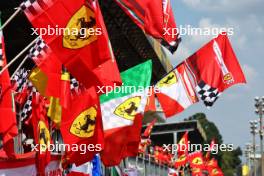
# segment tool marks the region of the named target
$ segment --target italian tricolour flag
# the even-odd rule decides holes
[[[150,83],[151,79],[152,69],[152,61],[148,61],[143,63],[129,69],[121,73],[121,77],[124,84],[120,87],[116,87],[113,91],[103,95],[100,98],[101,107],[105,140],[105,148],[102,153],[102,160],[106,166],[113,166],[119,164],[121,160],[125,157],[137,154],[138,148],[138,144],[140,140],[140,136],[142,116],[141,113],[143,113],[147,102],[147,96]]]

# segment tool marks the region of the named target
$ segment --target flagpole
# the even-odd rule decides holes
[[[13,73],[11,77],[11,81],[15,75],[18,70],[19,72],[19,70],[23,65],[28,58],[28,56],[25,56],[21,63],[20,64],[17,68]]]
[[[16,11],[10,16],[0,28],[0,31],[2,31],[5,27],[6,26],[10,23],[12,19],[14,19],[19,12],[20,12],[21,8],[19,6]]]
[[[17,54],[15,58],[14,58],[4,67],[3,68],[0,72],[0,75],[11,65],[19,58],[20,58],[21,55],[25,53],[23,52],[25,52],[40,38],[38,37],[36,38],[28,45],[18,54]]]

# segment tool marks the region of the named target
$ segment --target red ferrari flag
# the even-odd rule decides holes
[[[154,0],[156,1],[150,0],[115,0],[116,2],[134,22],[144,31],[148,34],[157,39],[161,40],[161,43],[165,45],[172,53],[176,51],[178,45],[180,40],[178,38],[179,36],[177,32],[172,34],[172,31],[176,31],[176,24],[171,6],[170,0]]]
[[[193,168],[198,168],[203,169],[205,168],[205,164],[202,153],[200,150],[199,152],[195,152],[188,155],[188,160],[190,164],[190,167]]]
[[[207,107],[211,107],[218,98],[223,91],[228,88],[236,84],[241,83],[247,83],[236,56],[233,50],[226,33],[222,33],[216,38],[212,40],[187,59],[185,62],[190,71],[194,78],[197,82],[196,91],[201,99]]]
[[[84,152],[80,150],[76,151],[70,150],[73,148],[70,148],[66,151],[69,164],[70,163],[75,163],[76,165],[80,165],[93,159],[94,155],[102,150],[104,146],[103,130],[102,123],[101,112],[99,104],[99,100],[94,87],[90,87],[92,88],[88,89],[80,94],[73,97],[69,108],[63,108],[62,112],[61,131],[64,143],[73,147],[73,145],[81,146],[82,145],[88,149]]]
[[[51,141],[51,137],[49,129],[49,124],[47,119],[46,104],[46,100],[36,92],[34,94],[33,92],[32,103],[32,115],[31,122],[34,130],[34,134],[35,142],[38,146],[37,156],[36,160],[37,168],[39,175],[44,176],[45,174],[45,169],[49,162],[50,162],[51,157],[50,150],[49,152]]]
[[[209,161],[211,152],[215,149],[215,143],[216,145],[215,139],[211,139],[213,140],[211,141],[209,151],[206,152],[205,159],[207,161]]]
[[[188,143],[189,145],[188,135],[188,131],[186,131],[178,143],[177,148],[178,146],[177,151],[179,156],[183,154],[184,154],[188,153],[189,147]]]
[[[91,86],[108,86],[121,85],[121,80],[119,72],[112,50],[98,2],[91,0],[54,0],[36,1],[28,0],[21,4],[21,8],[37,31],[62,63],[73,76],[82,83],[87,89]]]
[[[160,91],[155,92],[160,103],[164,113],[166,117],[171,117],[176,114],[182,112],[190,106],[198,102],[198,99],[195,92],[194,88],[188,75],[188,73],[185,64],[181,64],[174,69],[174,70],[169,73],[155,85],[155,88]]]
[[[138,152],[138,148],[140,141],[140,135],[142,124],[142,115],[138,113],[135,117],[133,125],[130,126],[117,128],[110,130],[109,129],[107,133],[104,133],[105,137],[105,147],[101,154],[101,159],[105,166],[114,166],[120,164],[123,158],[130,157],[134,156],[133,157],[137,156]]]
[[[10,78],[8,70],[5,70],[0,76],[0,134],[2,137],[4,148],[8,156],[12,157],[14,154],[14,149],[12,148],[4,147],[7,146],[11,146],[9,145],[13,143],[13,137],[15,137],[18,133],[17,127],[16,124],[16,114],[15,109],[14,100],[11,83],[10,82]],[[5,51],[3,34],[1,30],[0,33],[0,70],[7,64],[6,59]],[[0,24],[1,26],[1,22],[0,20]]]
[[[183,155],[178,155],[178,157],[174,164],[174,167],[177,168],[182,167],[180,166],[185,166],[187,164],[188,160],[188,156],[185,154],[181,154]]]
[[[149,138],[151,134],[153,128],[157,120],[156,117],[148,126],[145,130],[142,136],[142,137],[147,138]]]

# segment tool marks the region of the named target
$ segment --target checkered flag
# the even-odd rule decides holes
[[[20,120],[22,120],[22,121],[26,119],[28,117],[29,117],[32,112],[32,102],[33,94],[37,92],[35,88],[34,87],[30,87],[32,88],[30,93],[28,97],[27,96],[27,100],[22,109],[20,112]]]
[[[31,20],[36,16],[39,14],[44,12],[45,10],[46,9],[53,4],[53,0],[23,0],[25,1],[20,4],[20,8],[23,10],[27,17]]]
[[[212,107],[214,103],[218,98],[221,94],[218,90],[217,88],[214,88],[207,84],[203,81],[200,81],[196,87],[195,89],[199,96],[201,100],[203,100],[206,107]]]
[[[41,37],[39,37],[37,41],[35,43],[33,47],[29,50],[29,54],[27,56],[30,58],[38,65],[42,62],[51,51],[47,44],[45,43]]]
[[[15,91],[21,93],[23,89],[27,87],[30,84],[27,78],[28,78],[29,71],[23,68],[19,70],[15,73],[15,74],[12,80],[13,83],[14,81],[15,87]]]
[[[78,92],[79,88],[79,82],[75,79],[77,78],[71,78],[70,83],[70,88],[73,92],[74,91]]]

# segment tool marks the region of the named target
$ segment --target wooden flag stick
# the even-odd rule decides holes
[[[15,75],[18,70],[19,72],[19,70],[23,65],[28,58],[28,54],[27,57],[26,55],[20,64],[17,68],[13,73],[11,77],[11,81]]]
[[[10,16],[0,28],[0,30],[1,32],[4,28],[6,26],[10,23],[12,19],[16,17],[16,15],[20,12],[21,8],[19,6],[14,13]]]
[[[23,52],[25,52],[37,41],[39,37],[38,37],[35,39],[28,45],[14,58],[4,67],[3,68],[0,72],[0,75],[11,65],[23,54],[25,53]]]

